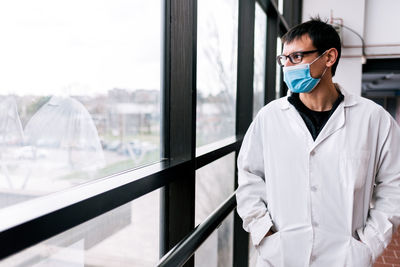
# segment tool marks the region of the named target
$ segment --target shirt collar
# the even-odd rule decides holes
[[[344,107],[349,107],[357,104],[358,102],[356,96],[349,93],[340,86],[339,84],[335,83],[334,82],[335,87],[343,94],[344,98]],[[288,89],[286,97],[283,98],[283,101],[281,101],[281,109],[285,110],[290,108],[290,104],[288,100],[288,97],[291,96],[292,92],[289,90]]]

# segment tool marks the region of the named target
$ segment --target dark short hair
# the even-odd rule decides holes
[[[331,48],[335,48],[338,52],[338,56],[336,61],[332,67],[332,76],[334,76],[341,54],[341,43],[340,38],[337,32],[331,25],[326,22],[322,21],[319,17],[315,17],[308,21],[298,25],[290,29],[282,38],[282,43],[290,43],[296,39],[300,39],[303,35],[308,34],[314,45],[318,51],[320,55],[327,50]]]

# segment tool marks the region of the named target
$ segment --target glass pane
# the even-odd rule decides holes
[[[61,1],[39,0],[35,1],[19,0],[15,1],[1,1],[0,6],[0,35],[2,39],[0,46],[0,70],[1,76],[0,89],[0,202],[2,207],[49,193],[151,162],[159,160],[160,106],[159,102],[160,88],[161,1],[129,1],[125,0],[107,1],[83,0]]]
[[[155,266],[159,258],[159,189],[142,197],[82,224],[30,248],[27,249],[0,262],[0,266],[31,266],[39,267],[49,266],[54,267],[63,266],[112,266]]]
[[[198,249],[195,254],[195,267],[220,267],[233,266],[233,211],[222,223],[219,228],[216,229]]]
[[[195,224],[197,225],[205,219],[222,203],[232,194],[234,190],[235,168],[235,153],[231,153],[201,168],[196,171],[195,214]]]
[[[283,14],[283,8],[284,0],[277,0],[278,2],[278,9],[281,14]]]
[[[400,96],[398,97],[397,98],[397,103],[396,118],[395,116],[397,123],[398,121],[399,126],[400,124]]]
[[[253,118],[264,105],[265,87],[266,56],[267,21],[266,13],[265,13],[258,3],[256,3],[255,12],[255,23],[254,58],[254,80],[253,78],[254,85]]]
[[[236,110],[235,106],[236,96],[237,50],[238,14],[238,0],[203,0],[198,2],[197,71],[197,146],[208,144],[213,142],[235,134],[235,122]]]
[[[282,73],[282,68],[277,62],[276,64],[276,98],[278,98],[280,97],[281,83],[282,83],[281,78]],[[278,36],[277,41],[277,56],[282,54],[282,43],[280,38]],[[286,96],[286,91],[285,94]]]
[[[231,153],[201,168],[196,171],[195,214],[195,225],[199,224],[203,221],[227,199],[234,192],[235,166],[235,153]],[[230,214],[222,224],[219,229],[214,232],[202,245],[195,253],[195,267],[232,266],[233,244],[232,245],[233,227],[233,214]]]

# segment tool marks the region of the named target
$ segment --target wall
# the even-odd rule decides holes
[[[366,0],[365,27],[365,41],[367,45],[390,45],[392,46],[369,47],[366,48],[366,52],[372,57],[376,57],[376,55],[387,54],[393,54],[393,56],[383,56],[386,57],[400,57],[400,31],[398,27],[399,15],[398,10],[400,10],[400,1],[396,0]]]
[[[307,21],[312,16],[318,15],[323,19],[329,20],[332,11],[333,18],[339,18],[343,19],[343,24],[359,33],[364,38],[366,47],[365,52],[368,58],[375,58],[400,57],[400,37],[395,22],[398,16],[398,11],[400,7],[400,1],[395,0],[303,0],[302,20]],[[346,90],[356,94],[361,94],[362,60],[361,56],[362,54],[361,49],[353,46],[361,46],[361,40],[357,35],[346,29],[343,29],[342,41],[345,46],[352,46],[352,48],[342,48],[342,56],[335,77],[332,79],[343,86]],[[383,46],[377,47],[374,45],[381,45],[384,44],[390,44],[390,46]]]

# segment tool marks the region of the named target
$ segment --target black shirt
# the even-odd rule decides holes
[[[313,138],[315,140],[330,117],[334,112],[339,105],[343,101],[344,97],[342,93],[338,91],[339,95],[337,99],[334,103],[331,110],[327,111],[314,111],[306,107],[302,102],[299,97],[299,93],[292,93],[292,95],[288,97],[288,101],[295,107],[303,119]]]

